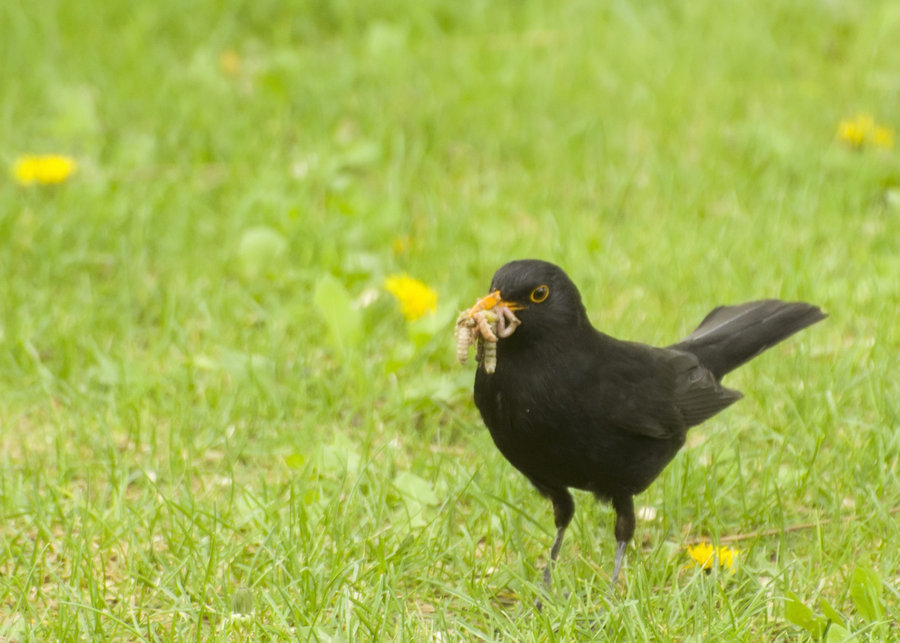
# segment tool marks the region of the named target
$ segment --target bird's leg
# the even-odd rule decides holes
[[[617,546],[612,577],[610,584],[610,589],[614,589],[624,559],[624,555],[627,545],[627,541],[617,541]]]
[[[572,497],[568,490],[563,489],[559,490],[554,490],[551,496],[551,500],[553,504],[555,523],[557,529],[557,533],[553,544],[551,548],[550,558],[544,570],[544,582],[548,589],[551,587],[551,567],[556,562],[562,543],[565,532],[573,517],[574,513],[574,502]]]
[[[611,589],[615,586],[623,562],[625,550],[629,541],[632,539],[635,529],[635,516],[632,496],[628,495],[613,497],[613,506],[616,513],[615,534],[617,542],[617,546],[612,577],[610,585]]]
[[[557,560],[566,529],[571,521],[574,514],[574,501],[568,489],[548,489],[538,486],[539,491],[550,497],[553,504],[555,524],[557,528],[557,533],[551,548],[550,557],[543,571],[543,581],[546,589],[550,592],[552,567]],[[539,597],[535,602],[535,606],[539,611],[543,608]]]
[[[566,526],[559,526],[557,530],[556,536],[551,547],[550,558],[543,571],[543,581],[548,591],[551,587],[551,566],[555,565],[562,543],[566,529]]]

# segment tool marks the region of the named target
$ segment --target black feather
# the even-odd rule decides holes
[[[718,379],[793,334],[827,317],[818,307],[800,302],[785,302],[770,299],[733,306],[721,306],[713,310],[690,335],[670,348],[694,354]]]
[[[500,290],[502,300],[515,305],[522,326],[497,344],[497,369],[492,375],[478,368],[474,390],[475,401],[494,441],[504,456],[553,502],[557,534],[550,556],[554,561],[575,506],[568,488],[589,490],[599,498],[612,501],[617,514],[615,533],[619,543],[613,574],[615,583],[627,542],[633,537],[635,522],[632,497],[649,486],[684,443],[687,429],[708,419],[741,398],[741,393],[720,385],[723,375],[794,333],[826,317],[817,306],[772,300],[715,308],[689,337],[665,349],[612,338],[592,328],[576,287],[560,267],[534,259],[508,263],[495,273],[490,290]],[[529,294],[538,286],[548,286],[550,295],[539,304],[530,300]],[[545,582],[549,583],[549,565],[545,572]]]

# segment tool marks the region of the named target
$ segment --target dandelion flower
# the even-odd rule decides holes
[[[884,149],[892,149],[894,142],[894,132],[892,128],[881,126],[876,126],[872,134],[872,143],[877,147]]]
[[[836,136],[842,142],[856,149],[869,145],[883,149],[892,149],[894,140],[894,133],[892,128],[877,123],[872,115],[864,113],[852,118],[842,120],[838,126]]]
[[[854,148],[859,148],[863,146],[866,136],[866,132],[864,128],[857,119],[844,119],[839,124],[837,134],[838,139]]]
[[[221,52],[218,59],[220,69],[223,74],[230,77],[236,77],[241,73],[242,61],[239,54],[233,50],[229,49]]]
[[[24,186],[35,184],[48,185],[60,184],[69,178],[77,168],[77,163],[73,158],[61,155],[44,155],[40,156],[27,155],[18,157],[13,167],[13,176],[18,183]]]
[[[78,166],[74,158],[51,154],[42,156],[20,156],[13,165],[13,176],[20,185],[30,185],[37,183],[44,185],[55,185],[66,180],[74,173]]]
[[[715,566],[727,569],[733,571],[734,562],[740,552],[737,550],[722,546],[714,547],[711,543],[703,542],[687,547],[687,552],[692,561],[695,565],[707,570],[711,569]]]
[[[410,321],[418,319],[428,313],[436,311],[437,301],[437,293],[421,281],[404,274],[391,276],[385,279],[384,288],[400,302],[403,315]]]

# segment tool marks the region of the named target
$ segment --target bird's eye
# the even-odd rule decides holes
[[[540,303],[546,300],[549,295],[549,289],[547,285],[542,285],[537,287],[531,292],[530,296],[530,300],[535,303]]]

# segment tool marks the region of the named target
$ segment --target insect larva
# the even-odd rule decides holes
[[[490,374],[495,372],[497,361],[497,337],[498,325],[500,321],[500,315],[491,310],[485,311],[483,310],[478,312],[474,315],[477,321],[478,335],[478,360],[484,367],[486,372]]]
[[[475,323],[474,319],[463,318],[464,312],[458,320],[454,332],[457,346],[456,355],[457,359],[460,364],[465,364],[468,358],[469,347],[475,340],[474,334],[475,328]]]
[[[491,374],[495,372],[497,363],[497,342],[493,341],[489,341],[485,339],[481,339],[479,344],[482,348],[483,365],[487,373]]]
[[[457,359],[460,364],[465,364],[468,358],[469,346],[476,343],[476,361],[484,366],[486,372],[490,374],[495,373],[497,362],[497,343],[499,338],[509,337],[520,323],[512,311],[504,306],[489,310],[483,309],[483,300],[473,308],[463,312],[458,316],[455,328],[456,352]],[[492,293],[489,297],[499,298],[499,293]]]

